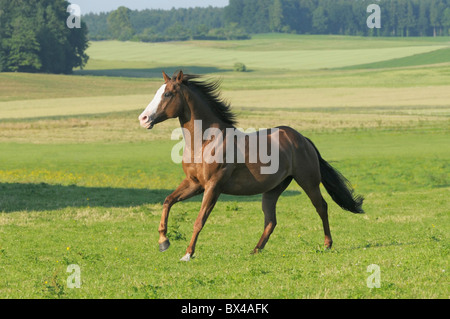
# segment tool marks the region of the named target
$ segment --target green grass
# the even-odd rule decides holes
[[[450,37],[406,37],[402,38],[398,37],[368,37],[352,36],[330,35],[307,35],[285,34],[270,33],[268,34],[258,34],[252,36],[252,40],[246,41],[227,41],[223,44],[220,42],[213,42],[213,45],[218,47],[229,43],[233,46],[240,45],[248,50],[284,50],[288,48],[296,50],[303,49],[319,50],[323,49],[327,50],[332,49],[366,49],[383,48],[406,47],[417,46],[440,45],[450,45]]]
[[[179,46],[202,48],[211,48],[238,51],[288,51],[311,50],[344,50],[363,49],[386,48],[413,47],[420,46],[441,45],[448,46],[450,43],[450,37],[405,38],[391,37],[365,37],[351,36],[329,35],[306,35],[269,33],[267,34],[258,34],[252,35],[252,40],[220,41],[203,41],[205,40],[176,42],[174,43]]]
[[[164,66],[177,65],[198,65],[209,66],[231,69],[235,62],[243,62],[250,70],[257,69],[287,69],[291,70],[304,69],[334,68],[386,60],[386,57],[398,58],[432,51],[446,47],[442,45],[424,45],[404,47],[395,47],[364,49],[355,48],[349,49],[336,49],[330,48],[326,50],[322,49],[314,50],[310,49],[306,50],[278,50],[272,51],[260,50],[256,51],[236,50],[232,48],[227,49],[202,46],[191,46],[181,43],[145,43],[108,41],[93,42],[86,52],[99,60],[120,61],[124,60],[133,62],[140,61]]]
[[[21,109],[28,99],[38,99],[55,110],[59,104],[74,105],[72,114],[76,114],[79,104],[92,111],[87,113],[96,113],[95,106],[89,104],[89,100],[73,100],[49,101],[55,98],[71,98],[152,95],[161,83],[161,70],[170,74],[181,68],[187,73],[193,73],[213,75],[224,79],[224,91],[300,88],[402,88],[436,86],[448,86],[450,82],[450,65],[448,61],[448,38],[431,39],[425,38],[410,39],[302,36],[290,35],[268,35],[255,36],[255,40],[243,41],[195,41],[153,44],[114,42],[93,42],[90,49],[90,60],[85,68],[74,72],[74,76],[10,73],[0,73],[0,106],[2,117],[10,117],[3,111],[13,112]],[[251,71],[237,74],[231,70],[236,61],[245,63]],[[49,111],[40,105],[35,116],[65,114]],[[440,64],[433,67],[422,68],[423,64]],[[23,101],[18,104],[4,104],[4,102]],[[95,100],[96,105],[103,103]],[[106,106],[111,101],[104,101]],[[326,68],[339,68],[330,70]]]
[[[444,223],[446,212],[438,208],[431,216],[426,209],[415,208],[414,212],[396,207],[398,202],[407,202],[415,198],[431,205],[430,197],[443,199],[446,193],[439,189],[435,191],[402,193],[370,197],[372,213],[364,217],[332,211],[331,223],[336,245],[331,251],[324,251],[321,247],[322,236],[318,218],[302,195],[281,199],[279,206],[279,226],[262,254],[254,256],[248,254],[261,232],[262,217],[256,202],[220,202],[200,238],[197,257],[187,264],[177,261],[184,250],[199,203],[195,202],[183,204],[183,208],[175,206],[171,219],[172,231],[172,248],[163,254],[157,252],[154,226],[158,221],[159,208],[146,205],[131,208],[73,207],[58,210],[58,216],[49,212],[16,213],[16,222],[2,218],[5,239],[2,246],[2,296],[14,297],[75,298],[272,298],[447,298],[449,293],[445,289],[448,267],[444,257],[449,253]],[[67,276],[66,269],[68,264],[77,264],[81,267],[82,289],[68,289],[65,284]],[[378,264],[381,270],[381,289],[370,289],[366,287],[367,267],[371,264]],[[239,229],[245,226],[245,235]],[[52,232],[41,232],[51,228]]]
[[[449,230],[450,149],[446,147],[449,136],[450,65],[438,47],[448,46],[449,38],[374,38],[280,35],[266,34],[247,41],[203,41],[150,45],[113,42],[93,43],[88,67],[70,76],[10,73],[0,73],[0,297],[5,298],[413,298],[449,298],[448,280]],[[320,220],[307,197],[295,183],[291,184],[278,203],[278,225],[262,254],[250,255],[264,229],[260,195],[251,197],[221,196],[199,238],[195,258],[188,263],[180,262],[191,236],[193,224],[200,206],[201,196],[173,206],[169,219],[169,237],[173,246],[165,253],[158,252],[158,227],[164,199],[184,177],[181,166],[172,162],[170,132],[179,125],[175,119],[159,124],[151,132],[139,128],[137,117],[161,83],[160,69],[173,71],[181,65],[197,72],[222,77],[225,96],[232,101],[241,127],[267,127],[285,124],[293,127],[312,139],[326,159],[352,182],[357,193],[365,195],[365,215],[355,215],[341,210],[324,191],[328,203],[334,246],[330,251],[323,250],[323,232]],[[395,55],[385,56],[376,69],[321,69],[333,65],[370,63],[380,52],[395,52],[407,55],[400,60],[393,60]],[[250,55],[262,66],[240,74],[228,71],[230,58]],[[67,287],[67,265],[80,265],[82,286],[79,290]],[[381,273],[381,288],[367,288],[370,264],[379,265]],[[317,54],[309,59],[322,70],[294,70],[305,62],[295,62],[294,55]],[[296,65],[284,70],[270,66],[273,56]],[[167,54],[165,64],[147,54],[152,52]],[[350,54],[340,61],[331,58],[339,50]],[[186,49],[185,56],[171,52],[169,48]],[[222,62],[208,55],[213,51],[222,54]],[[359,53],[373,50],[373,55],[363,56]],[[414,56],[416,47],[425,53]]]
[[[448,204],[446,200],[449,184],[448,150],[441,148],[444,136],[428,134],[394,134],[390,133],[376,134],[360,134],[312,137],[327,158],[351,179],[358,191],[366,196],[366,215],[358,216],[342,211],[326,196],[330,206],[330,219],[335,245],[331,251],[322,251],[322,227],[309,201],[297,186],[292,185],[278,204],[278,226],[264,252],[256,257],[248,255],[262,232],[263,215],[260,211],[260,197],[222,197],[201,234],[195,259],[186,265],[177,261],[184,253],[200,203],[198,198],[174,206],[170,219],[169,237],[173,240],[171,249],[163,255],[157,251],[157,227],[163,199],[183,177],[176,165],[167,160],[170,146],[162,143],[152,142],[151,152],[145,144],[111,146],[96,144],[65,146],[33,146],[26,144],[3,144],[1,150],[5,157],[0,174],[1,203],[3,212],[0,216],[2,239],[0,243],[3,275],[0,286],[3,296],[13,297],[66,298],[90,297],[209,298],[369,298],[447,298],[449,292],[442,288],[446,278],[448,246]],[[77,263],[82,269],[83,289],[69,289],[65,286],[66,266]],[[366,288],[367,266],[374,263],[381,267],[382,289]],[[351,138],[359,140],[358,148],[349,154],[346,145]],[[416,140],[414,147],[404,141]]]
[[[419,54],[415,54],[411,56],[384,61],[367,64],[346,67],[343,69],[367,69],[390,68],[407,67],[414,66],[433,65],[431,64],[450,63],[450,48],[444,48],[435,51]]]
[[[0,102],[7,101],[56,98],[79,97],[104,96],[116,95],[143,94],[152,92],[152,84],[156,87],[152,80],[147,79],[125,78],[107,78],[70,76],[64,75],[38,74],[14,73],[0,73]]]

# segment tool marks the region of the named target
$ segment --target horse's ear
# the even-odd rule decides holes
[[[183,76],[184,76],[182,71],[180,70],[176,78],[177,83],[180,83],[180,85],[183,81]]]
[[[170,78],[164,71],[162,72],[165,83],[166,83],[171,80],[170,79]]]

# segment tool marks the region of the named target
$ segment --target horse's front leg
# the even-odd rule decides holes
[[[196,220],[194,224],[193,234],[189,245],[186,251],[185,256],[181,258],[181,261],[189,261],[191,257],[194,253],[197,240],[200,232],[204,226],[220,195],[220,193],[217,187],[209,187],[205,189],[205,190],[200,211]]]
[[[189,179],[185,179],[177,188],[173,193],[167,196],[163,204],[163,210],[160,224],[158,230],[160,235],[159,240],[159,250],[162,252],[168,249],[170,245],[169,239],[167,237],[167,224],[170,210],[173,205],[177,202],[185,200],[203,192],[203,189],[200,184],[196,183]]]

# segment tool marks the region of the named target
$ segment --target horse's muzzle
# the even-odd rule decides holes
[[[154,123],[149,117],[145,115],[146,116],[139,117],[140,125],[144,128],[148,129],[152,129],[154,125]]]

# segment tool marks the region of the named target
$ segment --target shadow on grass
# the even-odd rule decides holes
[[[231,72],[233,69],[223,69],[215,67],[195,66],[181,66],[177,67],[171,66],[163,66],[156,68],[129,68],[107,69],[83,70],[77,70],[72,73],[75,75],[108,76],[115,77],[149,78],[162,78],[162,71],[163,71],[170,75],[179,70],[183,70],[184,73],[199,74],[207,74],[214,73]]]
[[[66,186],[62,185],[52,185],[44,183],[35,184],[31,183],[0,183],[0,212],[7,213],[19,211],[38,211],[53,210],[71,207],[130,207],[148,204],[162,204],[164,200],[173,190],[165,189],[156,189],[152,190],[148,189],[93,187],[85,187],[73,185]],[[261,202],[261,195],[249,196],[232,196],[223,194],[218,201],[241,202]],[[301,193],[298,191],[291,191],[289,190],[284,192],[282,196],[295,196]],[[187,201],[201,202],[203,196],[199,195]]]

